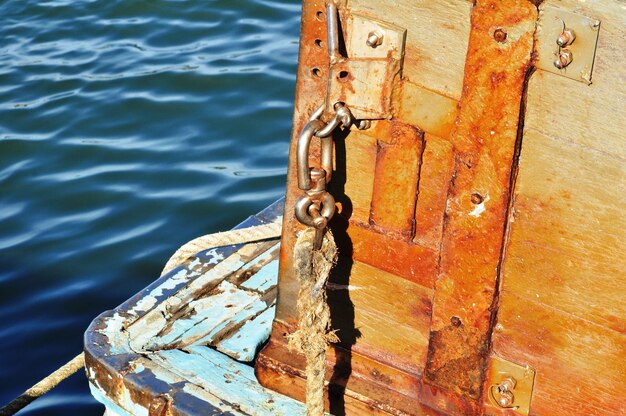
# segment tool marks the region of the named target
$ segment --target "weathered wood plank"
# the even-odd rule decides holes
[[[527,72],[530,68],[537,11],[533,4],[525,0],[477,0],[472,11],[470,39],[465,65],[465,77],[458,115],[451,139],[456,151],[454,178],[449,191],[439,274],[436,282],[428,358],[421,393],[422,400],[436,408],[459,414],[479,414],[485,361],[489,346],[492,306],[496,289],[502,242],[509,203],[510,182],[516,149],[522,96]],[[498,28],[508,33],[502,41],[494,34]]]
[[[307,414],[305,406],[301,403],[260,386],[254,377],[253,368],[235,361],[220,353],[205,347],[193,347],[188,349],[191,354],[176,350],[161,351],[152,355],[155,361],[171,369],[177,374],[227,402],[234,403],[245,413],[255,416],[290,416]]]
[[[350,0],[349,5],[353,12],[368,15],[375,19],[381,19],[407,29],[406,47],[404,61],[403,76],[411,81],[428,89],[457,100],[461,97],[463,81],[463,70],[468,44],[471,3],[465,0],[452,0],[405,2],[395,2],[392,8],[387,3],[367,0]]]
[[[334,327],[338,329],[337,334],[342,341],[349,340],[348,345],[354,342],[353,351],[367,351],[367,356],[384,357],[393,362],[396,367],[415,373],[422,372],[428,341],[428,330],[430,322],[432,290],[358,261],[352,265],[352,275],[348,286],[331,286],[328,296],[332,315],[335,307],[337,312],[332,316]],[[345,303],[348,298],[353,305],[353,312],[347,311]],[[353,317],[353,322],[345,322],[351,313]],[[389,322],[393,322],[394,330],[389,332]],[[398,294],[410,294],[410,297],[398,297]],[[356,337],[354,331],[359,331]]]
[[[278,271],[279,263],[278,259],[274,259],[262,267],[246,281],[242,283],[239,287],[249,290],[253,290],[262,294],[266,293],[271,289],[277,285],[278,279]]]
[[[267,264],[271,262],[278,257],[280,246],[280,242],[274,242],[273,244],[269,244],[267,249],[263,251],[255,257],[251,259],[238,270],[228,277],[228,281],[234,284],[239,285]]]
[[[378,152],[375,172],[370,219],[370,223],[380,229],[384,229],[387,234],[393,233],[408,238],[413,238],[415,209],[417,198],[418,185],[423,147],[423,133],[412,126],[395,121],[378,121],[377,130],[384,139],[378,141]]]
[[[270,307],[258,316],[248,321],[238,330],[220,341],[217,345],[217,350],[239,361],[245,362],[249,362],[253,361],[260,346],[270,337],[272,322],[275,316],[275,307]]]
[[[452,179],[454,163],[454,157],[452,145],[446,140],[430,134],[425,134],[425,147],[422,158],[422,163],[419,184],[419,191],[415,215],[415,233],[414,242],[436,249],[440,246],[442,237],[444,216],[447,198],[448,185]]]
[[[195,300],[189,303],[184,315],[168,323],[148,345],[151,350],[164,348],[170,346],[184,346],[189,345],[202,338],[218,326],[232,319],[246,308],[260,301],[259,294],[240,289],[228,282],[224,281],[211,293],[206,297]]]
[[[588,85],[554,74],[538,70],[529,81],[527,97],[526,128],[540,131],[548,136],[558,138],[565,142],[576,143],[622,158],[626,157],[626,141],[623,136],[626,129],[626,119],[623,115],[626,107],[626,67],[623,63],[623,43],[626,36],[626,15],[623,1],[615,0],[547,0],[539,7],[556,7],[601,20],[600,29],[593,70],[592,84]]]
[[[362,132],[357,130],[351,132],[347,138],[336,143],[337,155],[336,160],[337,166],[335,175],[331,184],[332,189],[336,189],[338,183],[345,182],[343,192],[335,193],[338,195],[345,194],[347,201],[339,196],[342,207],[342,211],[346,209],[351,210],[351,220],[367,225],[369,222],[374,184],[374,173],[376,164],[377,150],[376,139],[369,135],[367,131]],[[341,165],[345,157],[345,167]],[[349,200],[349,205],[345,203]]]
[[[448,139],[453,128],[457,113],[458,101],[454,99],[444,96],[407,81],[404,81],[401,86],[399,102],[399,107],[397,117],[404,122],[415,126],[427,133],[446,139]]]
[[[248,321],[259,315],[268,308],[267,303],[261,300],[259,300],[245,307],[230,319],[224,321],[211,330],[204,336],[193,342],[191,345],[207,345],[214,346],[225,337],[236,331]]]
[[[186,308],[187,304],[202,294],[215,288],[227,277],[242,267],[249,259],[246,250],[250,250],[249,255],[253,258],[255,250],[261,250],[265,248],[264,243],[255,243],[244,246],[244,252],[236,252],[224,259],[216,259],[216,263],[212,268],[198,276],[199,272],[190,272],[183,269],[163,284],[167,286],[173,285],[182,286],[176,293],[160,303],[142,317],[142,319],[130,325],[127,329],[131,347],[136,351],[141,351],[145,348],[157,348],[151,341],[168,323],[173,316],[181,314],[181,309]],[[157,303],[156,297],[145,296],[146,301]],[[154,290],[163,290],[160,287]]]
[[[626,413],[626,403],[623,399],[626,393],[626,336],[537,302],[531,299],[521,297],[505,289],[498,315],[498,320],[493,339],[493,351],[499,356],[516,363],[533,367],[536,371],[530,413],[534,415],[551,414],[584,415],[620,415]]]
[[[503,270],[505,288],[523,297],[529,298],[626,334],[626,304],[623,292],[615,288],[626,288],[626,256],[622,253],[626,243],[626,221],[623,197],[626,192],[626,163],[622,160],[578,144],[568,144],[541,134],[534,130],[527,130],[525,134],[517,183],[509,243]]]
[[[350,351],[332,344],[327,353],[326,375],[332,385],[327,402],[327,406],[332,414],[361,415],[385,415],[389,414],[434,415],[439,413],[420,404],[417,399],[418,383],[415,378],[420,374],[407,373],[398,369],[362,355],[355,351]],[[277,386],[278,391],[301,400],[305,400],[304,367],[304,356],[296,355],[286,347],[287,341],[276,336],[272,338],[266,349],[267,353],[257,356],[257,372],[260,383]],[[285,328],[279,323],[274,326],[282,334]]]

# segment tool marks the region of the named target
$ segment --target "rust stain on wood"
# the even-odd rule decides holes
[[[472,10],[470,40],[466,59],[464,84],[459,111],[451,139],[455,152],[455,170],[448,197],[439,274],[437,279],[428,357],[422,387],[422,399],[433,407],[455,414],[479,414],[485,358],[488,351],[492,317],[504,231],[509,201],[511,176],[516,152],[522,98],[527,74],[530,68],[537,8],[526,0],[478,0]],[[497,29],[507,33],[505,42],[493,37]]]
[[[423,133],[414,127],[394,120],[389,122],[383,120],[377,124],[387,126],[381,137],[390,137],[390,144],[379,139],[370,217],[370,223],[375,227],[383,229],[388,233],[392,233],[408,239],[413,237],[415,224],[414,219],[423,149]]]

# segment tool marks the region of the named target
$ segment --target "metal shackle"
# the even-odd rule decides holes
[[[327,125],[320,120],[314,119],[308,122],[304,127],[298,139],[296,153],[298,187],[303,190],[307,191],[311,189],[311,170],[309,166],[309,153],[311,141],[315,134]],[[321,167],[325,172],[325,178],[326,182],[331,181],[333,157],[333,149],[332,136],[329,136],[320,138],[321,144]]]
[[[319,195],[319,199],[314,198],[309,195],[302,196],[296,203],[295,208],[295,214],[297,219],[303,224],[317,229],[321,229],[325,228],[329,219],[334,215],[335,209],[335,201],[332,195],[328,192],[324,192]]]

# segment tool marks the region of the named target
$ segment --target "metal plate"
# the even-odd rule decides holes
[[[535,370],[528,366],[522,366],[493,355],[489,360],[489,364],[486,381],[485,407],[487,415],[528,415],[529,411],[535,374]],[[513,397],[512,402],[508,405],[504,406],[497,403],[498,395],[496,387],[508,379],[515,379],[515,387],[511,390]]]
[[[545,7],[540,13],[537,31],[537,48],[538,56],[536,67],[543,70],[564,76],[571,79],[586,83],[590,85],[600,25],[600,21],[589,17],[554,7]],[[564,26],[568,29],[573,30],[576,36],[574,41],[565,48],[572,52],[572,62],[563,69],[559,69],[554,65],[559,49],[556,40],[563,31]]]
[[[346,102],[356,119],[383,119],[391,117],[391,94],[394,81],[400,74],[406,34],[406,30],[390,24],[358,15],[350,15],[344,27],[344,36],[346,40],[346,46],[347,58],[340,61],[330,67],[326,105],[327,112],[332,113],[334,104],[338,102]],[[382,34],[382,43],[375,47],[369,46],[367,42],[369,35],[374,32]]]

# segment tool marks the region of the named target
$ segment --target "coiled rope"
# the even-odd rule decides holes
[[[247,243],[280,237],[281,233],[281,221],[266,224],[205,235],[190,241],[182,246],[171,256],[161,274],[162,276],[184,262],[192,256],[202,251],[220,247]],[[80,353],[70,361],[46,377],[0,409],[0,416],[12,416],[38,398],[44,395],[64,380],[84,367],[84,353]]]

